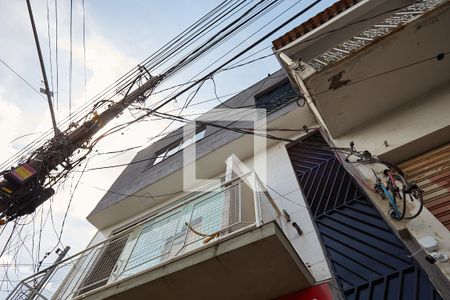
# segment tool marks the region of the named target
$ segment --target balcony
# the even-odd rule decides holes
[[[22,281],[7,298],[9,299],[148,299],[149,295],[156,299],[272,299],[310,286],[312,279],[308,271],[281,230],[280,211],[255,174],[249,174],[242,178],[235,178],[224,183],[219,191],[192,194],[176,202],[173,206],[143,222],[112,236],[108,239]]]
[[[319,112],[333,137],[337,138],[380,119],[401,114],[406,114],[414,109],[424,111],[421,105],[427,100],[429,105],[442,106],[448,93],[448,88],[450,61],[449,56],[450,40],[442,37],[450,35],[450,6],[447,1],[439,0],[395,0],[387,1],[361,1],[337,16],[281,50],[292,59],[302,58],[303,63],[296,71],[297,78],[301,78]]]

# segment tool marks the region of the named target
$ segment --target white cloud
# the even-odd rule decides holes
[[[12,255],[2,255],[4,256],[0,257],[0,264],[5,265],[13,263],[14,258],[13,257]]]
[[[20,132],[20,127],[22,127],[23,120],[22,116],[21,111],[18,106],[14,104],[4,100],[0,94],[0,128],[2,128],[2,135],[0,139],[0,157],[4,159],[10,156],[13,149],[11,142],[19,136]]]
[[[8,70],[0,67],[0,128],[2,128],[2,137],[0,141],[0,161],[3,162],[20,148],[38,136],[34,135],[9,143],[17,137],[34,132],[46,131],[51,124],[46,102],[27,87]],[[114,81],[137,63],[137,59],[127,55],[100,35],[93,24],[90,25],[87,40],[87,58],[86,62],[88,99]],[[23,6],[16,4],[2,8],[3,4],[0,4],[0,18],[9,20],[7,26],[0,30],[0,37],[5,39],[8,35],[7,29],[16,26],[15,34],[11,39],[10,47],[0,52],[1,56],[38,89],[41,76],[34,46],[29,28],[29,21],[24,16]],[[72,201],[71,207],[67,218],[62,241],[71,246],[72,255],[84,248],[96,231],[85,219],[87,215],[101,198],[105,192],[80,183]],[[42,237],[41,258],[43,254],[54,246],[70,199],[71,180],[67,180],[64,190],[59,191],[53,201],[53,218],[56,234],[50,219],[46,223]],[[84,103],[83,52],[81,41],[77,40],[73,46],[74,84],[73,110]],[[61,99],[58,114],[60,118],[68,114],[67,99],[67,58],[69,50],[67,37],[61,35],[59,43]],[[102,188],[108,188],[120,173],[121,168],[97,172],[86,173],[81,180]],[[131,142],[119,134],[119,143],[114,139],[102,141],[99,145],[102,151],[116,150]],[[132,152],[105,163],[121,163],[129,161],[134,156]],[[26,251],[21,251],[17,261],[28,263],[32,260]],[[46,28],[41,25],[41,45],[46,52]],[[38,7],[35,15],[38,24],[45,24],[42,12]],[[148,129],[145,134],[140,134],[141,139],[137,138],[132,142],[144,142],[148,136]],[[0,238],[0,245],[4,245],[8,236],[8,229]],[[2,260],[11,264],[11,255],[3,255]],[[93,158],[91,164],[100,163],[105,157]],[[71,188],[75,185],[80,173],[74,173],[75,179]],[[67,32],[65,26],[60,26],[60,32]],[[44,218],[50,205],[46,202]],[[61,24],[68,24],[62,15]],[[28,239],[27,244],[30,245],[32,239]],[[33,97],[18,96],[27,94]],[[0,278],[4,277],[0,269]],[[124,122],[122,118],[116,122]],[[47,261],[53,261],[52,256]],[[4,14],[9,14],[8,19]],[[18,99],[23,102],[12,100]]]

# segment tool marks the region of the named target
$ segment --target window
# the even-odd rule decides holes
[[[268,114],[278,109],[295,100],[301,98],[294,89],[289,81],[286,81],[273,88],[266,91],[261,94],[255,96],[255,102],[256,108],[265,108]]]
[[[98,256],[84,279],[81,284],[78,291],[77,295],[83,294],[88,292],[99,287],[106,285],[115,266],[127,242],[127,237],[120,237],[121,236],[108,242],[104,246],[93,253],[88,255],[84,257],[83,264],[89,263],[93,258],[93,254],[94,255],[98,254]]]
[[[170,210],[144,223],[136,228],[130,235],[120,255],[116,259],[116,263],[114,269],[109,278],[109,283],[122,279],[152,267],[180,254],[196,249],[203,244],[204,237],[196,234],[186,226],[186,224],[198,231],[209,233],[216,232],[223,228],[227,223],[228,208],[225,201],[226,197],[224,191],[212,192],[191,195],[183,199],[185,205]]]
[[[184,141],[181,139],[170,145],[164,148],[156,153],[156,158],[151,165],[155,165],[181,150],[198,141],[202,139],[205,135],[206,127],[202,127],[198,128],[194,136]]]

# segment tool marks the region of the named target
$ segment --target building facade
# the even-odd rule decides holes
[[[366,151],[378,159],[373,163],[367,163],[371,159],[342,156],[344,160],[348,157],[347,167],[356,179],[369,200],[371,211],[380,213],[396,241],[390,240],[387,245],[383,245],[381,228],[376,228],[375,223],[369,221],[369,227],[348,218],[355,218],[354,210],[361,204],[350,204],[338,212],[330,212],[320,218],[314,217],[330,262],[332,272],[345,296],[354,299],[395,299],[423,299],[448,298],[450,267],[448,260],[450,241],[448,219],[450,215],[449,153],[450,121],[449,41],[441,37],[450,35],[450,9],[448,1],[339,1],[332,6],[274,41],[274,49],[295,86],[304,94],[309,107],[320,124],[327,142],[335,147],[353,147]],[[398,195],[399,205],[405,205],[405,214],[396,215],[394,206],[384,192],[376,189],[377,181],[386,182],[388,165],[398,165],[405,178],[421,187],[423,198],[423,210],[420,201],[404,202]],[[405,264],[388,260],[379,251],[387,251],[390,257],[396,250],[388,247],[398,243],[414,260]],[[441,294],[423,286],[421,280],[423,273]],[[388,261],[390,269],[383,270],[382,264]],[[367,260],[379,259],[375,265]],[[401,254],[396,259],[404,260],[405,255]],[[345,232],[346,237],[335,239]],[[365,246],[358,245],[364,239]],[[380,164],[379,160],[390,164]]]
[[[427,299],[449,299],[450,266],[447,259],[450,252],[449,214],[450,206],[449,179],[450,101],[449,64],[450,8],[448,1],[406,1],[342,0],[274,41],[274,50],[283,69],[269,76],[192,122],[173,132],[137,154],[87,218],[99,230],[87,249],[21,282],[9,297],[22,300],[21,295],[38,299]],[[394,189],[398,185],[397,199]]]

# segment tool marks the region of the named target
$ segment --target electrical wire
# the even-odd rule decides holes
[[[70,0],[70,7],[69,28],[69,79],[68,86],[69,84],[68,91],[68,100],[69,112],[69,116],[71,116],[72,112],[72,87],[73,81],[72,83],[73,69],[73,0]],[[70,118],[69,122],[71,121],[71,117],[68,118]]]
[[[186,104],[184,104],[186,105],[184,106],[189,105],[190,101],[188,100]],[[167,130],[167,128],[173,123],[169,124],[170,125],[166,127],[163,131]],[[277,16],[278,18],[281,14]],[[298,4],[300,1],[297,1]],[[198,89],[199,89],[198,87],[197,91],[198,93]],[[195,91],[194,96],[196,93]],[[201,87],[201,86],[202,85],[198,86]],[[260,3],[262,2],[261,0]],[[274,3],[273,1],[272,4]],[[266,7],[268,7],[267,5]],[[201,84],[203,84],[202,82]]]
[[[86,15],[85,0],[82,0],[82,33],[83,53],[83,67],[84,85],[84,89],[85,101],[87,101],[87,84],[86,65]]]
[[[336,29],[328,31],[324,33],[319,36],[313,37],[307,40],[310,41],[320,38],[324,35],[339,31],[358,23],[359,23],[372,19],[376,18],[384,14],[398,10],[405,7],[406,6],[402,6],[397,8],[388,10],[370,17],[366,18],[363,20],[356,21]],[[57,7],[55,2],[55,7],[56,29],[56,33],[57,31]],[[150,60],[152,56],[151,56],[145,60],[147,61]],[[100,93],[93,99],[95,99],[101,95]],[[270,46],[269,46],[259,51],[265,50],[266,48],[270,48]],[[119,83],[122,81],[118,80],[114,83]],[[58,74],[57,76],[57,87],[58,85]],[[57,42],[57,33],[56,35],[56,44]],[[58,55],[56,55],[57,61],[58,59]],[[106,87],[104,91],[108,89]],[[38,140],[43,140],[43,138],[42,138]],[[19,156],[22,153],[18,153]],[[175,37],[172,41],[176,39]],[[57,48],[56,46],[56,52],[57,50],[58,46]],[[165,44],[168,45],[169,43]],[[3,164],[2,167],[4,167]],[[58,66],[58,61],[57,64]]]
[[[3,255],[5,252],[8,246],[8,245],[12,238],[15,232],[17,225],[17,223],[14,223],[13,227],[9,236],[2,251],[0,253],[0,257],[3,257]]]
[[[418,62],[407,64],[407,65],[403,67],[399,67],[386,72],[382,72],[380,76],[383,75],[391,73],[389,72],[394,72],[398,70],[404,69],[406,67],[410,67],[416,65],[417,63],[421,63],[437,57],[438,56],[432,56],[434,57],[430,58],[418,61]],[[376,75],[368,78],[359,80],[358,82],[361,82],[365,80],[369,80],[375,77],[378,77],[378,75]],[[119,165],[115,165],[111,167],[114,167],[124,166],[124,164],[121,164]],[[179,121],[189,121],[191,120],[179,119]],[[99,168],[95,168],[91,170],[101,169]],[[172,118],[178,116],[169,116]],[[271,138],[270,134],[269,136],[268,134],[267,137]],[[226,129],[225,127],[221,129]],[[291,141],[286,141],[289,142],[293,142]],[[147,161],[148,161],[148,159],[144,160]],[[249,132],[245,132],[243,133],[247,133]],[[234,130],[236,129],[231,129]]]
[[[50,76],[50,81],[52,93],[53,93],[54,89],[54,85],[53,68],[52,55],[51,36],[50,17],[50,11],[49,4],[49,0],[47,0],[46,4],[46,8],[47,28],[48,45],[49,51],[49,56]]]
[[[58,47],[59,49],[58,42],[58,4],[57,6],[58,0],[55,0],[54,3],[55,24],[55,53],[56,73],[56,105],[57,111],[59,108],[59,56]]]
[[[392,73],[397,71],[423,63],[433,59],[443,59],[443,55],[447,55],[450,53],[448,52],[444,52],[434,56],[424,59],[419,60],[402,66],[385,71],[379,73],[365,78],[362,78],[356,81],[351,82],[349,83],[355,84],[363,82],[367,80],[370,80],[374,78]],[[330,90],[326,90],[326,91],[317,94],[322,94],[326,92],[331,92]],[[249,107],[253,107],[251,106],[241,106],[238,108]],[[387,162],[383,162],[384,165]]]
[[[370,80],[383,76],[399,71],[427,62],[434,60],[438,60],[439,61],[445,58],[445,56],[450,54],[450,51],[444,51],[446,52],[441,52],[435,55],[425,58],[403,65],[396,67],[365,77],[348,82],[348,83],[340,88],[343,88],[351,86]],[[321,95],[335,91],[331,89],[327,89],[318,92],[310,94],[310,96],[316,96]]]
[[[128,81],[121,79],[115,81],[110,87],[118,86],[123,83],[125,82],[126,83]],[[72,123],[71,118],[75,119],[75,115],[74,117],[71,113],[64,121],[63,123],[67,124],[67,122]],[[110,90],[110,88],[106,88],[103,92],[101,92],[98,94],[97,99],[100,97],[105,96],[106,91]],[[127,75],[132,75],[136,73],[137,72],[137,68],[135,68],[134,71],[132,71],[126,74]],[[22,151],[17,155],[22,155],[25,151],[29,150],[28,146],[27,148]],[[41,139],[36,139],[37,143],[40,141],[44,140],[44,138],[39,138]]]
[[[65,225],[68,214],[69,211],[72,203],[73,198],[80,182],[83,175],[85,171],[89,161],[89,159],[87,159],[83,169],[75,185],[73,191],[72,189],[71,193],[63,219],[61,226],[60,232],[59,234],[57,243],[53,250],[48,252],[53,252],[61,241]]]
[[[45,100],[46,98],[34,87],[21,75],[16,71],[8,64],[2,59],[0,57],[0,62],[14,74],[20,79],[30,88],[41,97]]]
[[[258,45],[269,37],[288,24],[311,9],[320,2],[320,0],[316,0],[296,14],[266,34],[237,54],[223,63],[212,71],[202,77],[199,81],[203,81],[209,78],[213,75],[219,70],[225,67],[229,64],[238,59],[250,50]],[[154,108],[156,112],[179,96],[189,90],[197,84],[191,84],[191,85],[179,92],[174,96],[166,100]]]
[[[191,84],[192,88],[193,87],[198,84],[199,84],[200,88],[202,84],[206,81],[210,79],[212,80],[214,84],[215,94],[218,101],[220,102],[218,95],[217,97],[216,84],[213,78],[213,76],[220,70],[218,69],[217,68],[216,73],[209,73],[212,75],[208,78],[209,77],[204,77],[194,83]],[[255,132],[251,133],[249,133],[250,129],[246,128],[242,129],[243,128],[238,128],[234,127],[236,128],[231,128],[228,130],[233,130],[237,132],[244,132],[245,134],[255,134]],[[190,98],[189,102],[186,102],[184,106],[183,107],[190,105],[194,98],[196,93],[193,94],[195,95]],[[222,66],[222,71],[227,70],[231,70],[229,66],[227,67],[226,68],[227,64],[226,64]],[[60,237],[62,236],[62,231],[64,227],[65,217],[63,223],[63,224],[61,232]],[[280,137],[271,136],[267,135],[266,137],[271,138],[278,138]],[[80,183],[81,175],[75,187],[75,190],[78,185],[79,181]],[[195,54],[192,58],[191,56],[192,61],[195,61],[196,57]],[[159,116],[167,118],[169,117],[166,115],[160,115]],[[184,64],[180,64],[180,68],[182,68]],[[86,169],[86,164],[83,172],[83,174]],[[228,61],[228,66],[230,63],[230,61]],[[189,89],[184,90],[188,92]],[[67,216],[67,212],[66,211],[66,215],[65,218]],[[72,23],[71,21],[71,25],[72,27]],[[266,57],[270,57],[268,56],[266,55]],[[72,114],[69,115],[72,116]],[[72,1],[71,4],[72,6]],[[179,94],[180,95],[183,93]],[[221,128],[224,129],[226,128]],[[286,141],[284,138],[283,139]],[[72,196],[73,198],[73,193]]]

